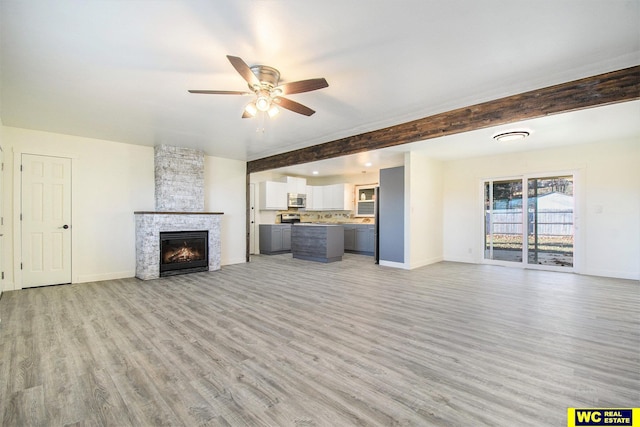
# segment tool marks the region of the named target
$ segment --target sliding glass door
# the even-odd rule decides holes
[[[573,226],[574,210],[573,175],[559,176],[525,177],[514,179],[484,180],[484,258],[488,260],[534,266],[570,268],[574,265],[574,230]]]
[[[574,209],[573,176],[563,176],[559,177],[528,178],[528,216],[527,220],[528,226],[528,264],[564,267],[573,267],[574,243]]]
[[[523,262],[523,245],[524,239],[523,235],[522,206],[523,197],[522,190],[522,179],[518,180],[492,181],[485,181],[485,258],[494,260],[518,262]]]

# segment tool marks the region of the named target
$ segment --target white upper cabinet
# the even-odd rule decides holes
[[[334,192],[334,185],[328,185],[320,187],[322,192],[322,210],[331,210],[336,209],[337,202],[335,201]]]
[[[306,178],[292,177],[286,176],[285,180],[287,188],[287,193],[303,194],[307,194]]]
[[[337,184],[336,196],[338,204],[337,210],[342,210],[349,211],[354,209],[354,186],[351,184]]]
[[[313,188],[313,209],[316,210],[322,210],[324,206],[324,194],[323,187],[321,186],[316,186],[314,187]]]
[[[305,190],[306,198],[306,203],[305,210],[312,210],[312,206],[314,205],[313,188],[312,186],[306,186]]]
[[[315,188],[321,189],[322,201],[319,206],[314,200],[314,209],[319,210],[353,210],[353,185],[349,184],[334,184]],[[314,190],[314,199],[316,199],[316,193]]]
[[[306,210],[311,211],[340,210],[350,211],[354,209],[354,188],[352,184],[332,184],[334,185],[316,186],[306,186],[307,199]]]
[[[283,182],[265,181],[259,183],[259,202],[260,210],[286,210],[288,204],[287,189],[287,183]]]

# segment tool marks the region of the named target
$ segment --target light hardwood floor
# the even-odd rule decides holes
[[[115,425],[316,426],[430,426],[565,426],[567,407],[631,407],[640,403],[640,282],[568,274],[446,262],[410,271],[375,266],[369,257],[347,254],[342,262],[324,264],[292,259],[290,255],[256,256],[250,264],[225,266],[222,270],[147,281],[129,279],[6,292],[0,301],[0,419],[5,426]]]

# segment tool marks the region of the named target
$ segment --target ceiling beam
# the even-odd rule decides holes
[[[543,88],[441,113],[401,124],[300,149],[247,162],[247,173],[256,172],[332,158],[425,140],[474,130],[583,109],[640,99],[640,65]]]

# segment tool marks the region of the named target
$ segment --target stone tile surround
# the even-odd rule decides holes
[[[208,230],[209,234],[208,243],[208,264],[209,271],[219,270],[221,266],[221,213],[144,212],[135,212],[136,244],[136,277],[143,280],[155,279],[160,277],[160,232],[189,231],[199,231]]]
[[[154,146],[155,176],[155,198],[156,212],[204,212],[204,152],[199,150],[165,145]]]
[[[136,277],[145,280],[160,278],[160,232],[195,231],[208,231],[209,271],[219,270],[221,263],[221,213],[211,212],[204,212],[204,154],[201,150],[164,145],[159,145],[154,148],[155,169],[155,201],[156,211],[143,211],[135,212],[136,251]]]

